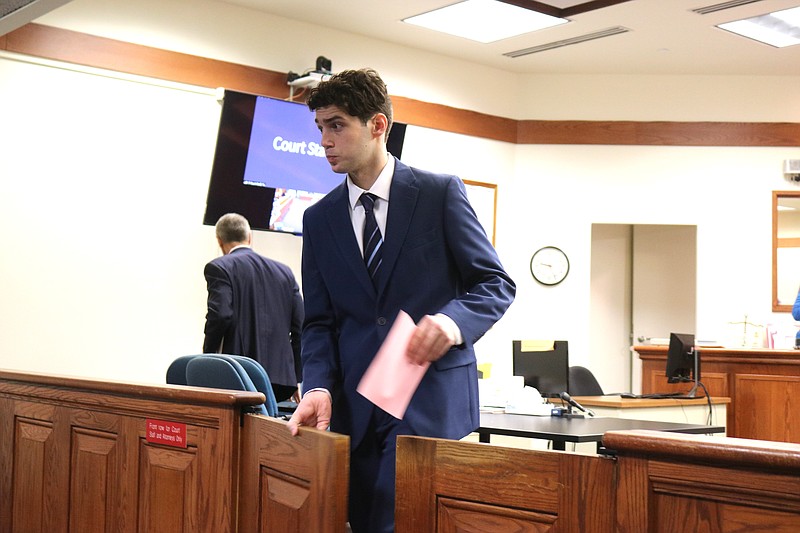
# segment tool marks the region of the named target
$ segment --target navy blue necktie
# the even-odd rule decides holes
[[[363,193],[359,199],[365,211],[365,221],[363,237],[364,260],[370,276],[375,284],[377,280],[378,271],[382,261],[382,236],[374,214],[374,204],[377,197],[371,193]]]

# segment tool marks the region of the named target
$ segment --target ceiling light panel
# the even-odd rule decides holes
[[[515,36],[566,23],[566,19],[555,17],[495,0],[468,0],[404,19],[403,22],[484,43],[488,43]]]
[[[717,27],[779,48],[800,44],[800,7],[779,11],[769,14],[717,25]]]

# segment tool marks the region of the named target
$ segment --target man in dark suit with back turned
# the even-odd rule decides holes
[[[348,175],[345,180],[304,213],[302,270],[306,316],[303,328],[304,395],[287,426],[296,435],[302,425],[349,434],[351,443],[349,517],[353,533],[393,532],[396,436],[406,434],[458,439],[479,427],[477,364],[473,344],[503,315],[515,296],[515,286],[504,269],[466,197],[465,187],[459,178],[411,168],[387,154],[386,141],[392,122],[392,106],[384,83],[374,70],[343,71],[311,90],[307,103],[314,113],[328,161],[335,172]],[[412,363],[431,362],[401,421],[382,410],[357,392],[358,384],[402,309],[417,323],[406,354]],[[374,195],[362,200],[365,191]]]
[[[216,224],[217,241],[224,255],[207,263],[204,270],[208,291],[208,300],[203,349],[205,353],[221,353],[247,356],[259,362],[266,369],[278,402],[292,398],[298,399],[297,388],[302,379],[302,371],[300,355],[301,330],[303,318],[303,303],[295,277],[288,266],[258,254],[251,249],[251,231],[248,221],[240,214],[230,213],[221,217]]]

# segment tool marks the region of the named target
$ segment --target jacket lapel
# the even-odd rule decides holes
[[[365,265],[354,234],[351,217],[349,212],[350,208],[346,180],[330,193],[332,203],[331,208],[327,210],[326,216],[332,236],[331,240],[335,243],[344,262],[346,267],[364,288],[372,295],[376,292]]]
[[[419,190],[416,184],[412,170],[396,159],[394,176],[392,180],[386,231],[386,235],[384,241],[383,262],[379,279],[378,290],[379,294],[383,292],[395,266],[412,220],[417,201]]]

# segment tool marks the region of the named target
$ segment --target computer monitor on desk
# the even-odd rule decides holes
[[[695,398],[700,378],[700,355],[695,346],[695,340],[694,335],[690,334],[671,333],[667,357],[666,370],[666,375],[669,383],[681,383],[692,382],[694,387],[684,396],[690,398]]]
[[[512,344],[513,358],[513,371],[514,375],[523,377],[525,385],[536,388],[544,397],[553,398],[558,398],[561,393],[569,391],[569,374],[568,341],[513,340]]]

